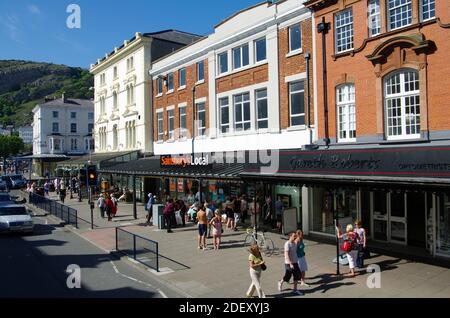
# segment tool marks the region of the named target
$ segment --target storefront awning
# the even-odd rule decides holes
[[[240,175],[244,170],[246,166],[245,164],[213,164],[206,166],[167,167],[161,167],[160,161],[160,157],[153,157],[129,162],[104,169],[100,169],[99,172],[103,173],[133,175],[143,177],[174,177],[192,179],[219,179],[240,180]]]

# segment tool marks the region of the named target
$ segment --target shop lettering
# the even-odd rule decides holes
[[[208,166],[209,164],[209,156],[201,157],[184,156],[180,157],[162,156],[160,160],[162,168],[163,167],[167,167],[176,166],[180,167],[195,166]]]
[[[376,170],[380,168],[381,160],[376,160],[372,158],[367,160],[363,160],[353,159],[351,155],[344,157],[337,155],[333,155],[328,158],[324,158],[323,154],[318,156],[311,159],[307,159],[293,158],[290,161],[290,166],[292,170],[309,169],[326,169],[326,168],[350,170]]]

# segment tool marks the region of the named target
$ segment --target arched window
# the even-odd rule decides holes
[[[113,94],[113,110],[116,111],[118,110],[118,101],[117,92],[114,91]]]
[[[417,71],[408,69],[397,71],[388,75],[385,79],[384,85],[385,87],[385,121],[387,139],[392,140],[405,139],[420,138],[420,131],[421,127],[420,118],[420,98],[419,75]]]
[[[355,89],[354,84],[343,84],[345,85],[338,86],[336,90],[337,110],[338,142],[356,142],[356,118],[355,95]]]

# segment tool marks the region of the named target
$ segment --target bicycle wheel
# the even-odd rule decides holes
[[[247,247],[248,247],[255,243],[255,240],[253,236],[249,234],[249,235],[246,236],[244,242],[244,246]]]
[[[265,256],[269,257],[273,255],[275,248],[274,242],[269,238],[260,238],[262,239],[258,239],[258,244],[262,253],[264,253]]]

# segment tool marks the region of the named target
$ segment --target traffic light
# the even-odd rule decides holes
[[[96,186],[97,184],[97,172],[95,164],[94,166],[89,166],[87,167],[87,171],[88,185],[91,186]]]
[[[84,184],[87,180],[87,170],[83,168],[79,170],[79,181]]]

